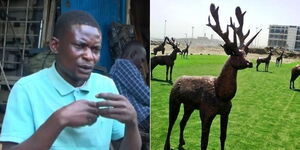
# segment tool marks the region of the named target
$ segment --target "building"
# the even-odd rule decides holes
[[[268,46],[275,47],[281,47],[285,48],[289,50],[295,50],[300,51],[300,26],[294,26],[276,25],[270,25],[269,30]]]

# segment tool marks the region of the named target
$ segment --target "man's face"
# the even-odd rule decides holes
[[[67,33],[59,39],[56,39],[57,41],[56,49],[57,51],[56,67],[58,71],[63,77],[66,80],[73,85],[79,85],[88,79],[94,67],[99,60],[101,44],[101,34],[97,28],[87,25],[72,25],[70,30],[65,32]]]

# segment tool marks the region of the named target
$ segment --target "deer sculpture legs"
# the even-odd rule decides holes
[[[256,69],[257,72],[258,70],[258,68],[260,64],[260,62],[257,62]]]
[[[269,63],[266,62],[265,65],[265,72],[268,72]],[[257,72],[258,70],[259,65],[262,63],[262,62],[257,61],[256,70]]]
[[[180,134],[179,145],[180,149],[183,145],[185,145],[184,135],[184,131],[186,124],[194,110],[192,107],[194,106],[192,106],[184,105],[184,114],[182,119],[180,123]]]
[[[282,65],[282,59],[278,58],[276,60],[276,66],[278,67]]]
[[[268,72],[269,63],[266,63],[265,66],[265,72]]]
[[[294,82],[297,77],[295,78],[296,77],[291,77],[290,82],[290,89],[295,89]]]
[[[166,65],[166,81],[171,81],[172,81],[172,73],[174,64],[170,65]],[[159,64],[151,63],[151,80],[153,77],[153,73],[152,73],[154,68]],[[169,74],[169,69],[170,71],[170,77]],[[168,80],[168,76],[169,76],[169,80]]]
[[[294,82],[298,77],[300,74],[300,66],[297,66],[293,68],[291,74],[290,85],[290,89],[295,89]]]
[[[172,81],[172,75],[173,65],[168,66],[167,64],[166,69],[166,81]],[[171,80],[168,80],[168,75],[169,69],[170,67],[170,76],[169,79]]]
[[[181,58],[186,58],[187,60],[188,52],[189,51],[183,50],[182,50],[181,54]]]
[[[204,111],[200,111],[200,115],[202,124],[202,129],[201,144],[201,148],[202,150],[206,150],[207,148],[209,136],[210,129],[212,122],[216,115],[217,114],[209,114],[209,115]],[[220,121],[220,136],[221,150],[224,150],[225,146],[226,135],[227,133],[228,117],[230,112],[230,108],[227,113],[226,111],[224,114],[221,114]]]
[[[201,148],[202,150],[206,150],[207,148],[209,136],[211,125],[213,120],[217,114],[215,113],[212,114],[206,113],[206,110],[201,110],[203,111],[199,111],[201,121],[202,129],[201,144]],[[165,145],[164,150],[170,150],[170,137],[172,129],[179,113],[180,109],[180,103],[172,102],[174,103],[170,103],[169,116],[169,124],[167,136]],[[184,135],[184,131],[186,124],[194,110],[193,106],[185,105],[184,106],[184,114],[182,119],[180,122],[180,131],[179,146],[177,146],[181,149],[183,145],[185,145]],[[227,131],[228,117],[228,116],[230,112],[230,108],[226,113],[221,115],[220,120],[220,136],[221,150],[224,150]]]
[[[167,137],[165,143],[164,150],[170,150],[170,137],[173,126],[177,118],[178,114],[180,110],[180,105],[182,104],[178,102],[173,100],[170,100],[169,105],[169,123]]]
[[[220,127],[221,131],[220,135],[221,134],[220,138],[221,146],[221,150],[224,150],[226,137],[227,133],[228,117],[229,113],[228,111],[228,114],[222,115],[221,116]]]
[[[210,128],[213,120],[215,117],[215,115],[211,116],[207,116],[206,114],[200,112],[202,127],[201,143],[201,150],[206,150],[207,148],[209,137]]]
[[[186,58],[187,60],[188,55],[188,51],[187,51],[183,53],[183,58]]]
[[[152,73],[154,68],[158,65],[157,63],[153,64],[155,63],[151,63],[151,80],[153,77],[153,73]]]

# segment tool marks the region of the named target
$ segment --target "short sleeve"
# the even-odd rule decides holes
[[[116,120],[113,120],[112,136],[111,139],[114,140],[118,140],[124,137],[125,127],[126,126],[122,123]]]
[[[4,118],[2,128],[0,139],[1,142],[9,142],[20,143],[24,141],[30,137],[34,132],[35,128],[34,127],[32,112],[31,106],[29,100],[28,94],[26,92],[25,88],[23,88],[20,84],[16,83],[13,88],[9,95],[8,102],[5,115]]]

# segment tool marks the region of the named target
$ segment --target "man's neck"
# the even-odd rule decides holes
[[[83,86],[86,81],[87,80],[77,80],[73,79],[70,77],[68,77],[67,73],[63,73],[62,69],[60,67],[59,68],[57,63],[55,63],[55,64],[55,68],[61,77],[70,84],[75,87],[79,87]]]

